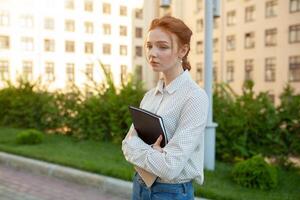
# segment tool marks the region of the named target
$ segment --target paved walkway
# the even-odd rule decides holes
[[[0,199],[3,200],[125,200],[119,197],[110,195],[105,193],[94,187],[78,184],[57,178],[44,175],[39,175],[28,172],[23,171],[19,171],[15,169],[0,164]]]
[[[86,172],[71,168],[54,164],[1,152],[0,153],[0,200],[97,200],[129,200],[131,196],[132,186],[131,182],[97,174]],[[195,198],[195,200],[208,200],[201,198]]]

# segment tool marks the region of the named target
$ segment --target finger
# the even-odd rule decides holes
[[[153,144],[156,145],[160,146],[160,144],[162,140],[162,135],[160,135],[157,139],[155,143]]]

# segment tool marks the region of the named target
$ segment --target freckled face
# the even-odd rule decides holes
[[[147,59],[150,65],[154,71],[159,72],[166,72],[171,70],[178,66],[178,56],[179,58],[178,50],[177,37],[176,35],[172,33],[168,33],[160,28],[156,28],[148,32],[148,35],[146,41],[146,49]]]

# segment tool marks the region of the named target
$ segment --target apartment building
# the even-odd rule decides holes
[[[220,17],[214,18],[213,39],[213,66],[214,82],[219,83],[224,82],[229,84],[239,95],[242,91],[242,86],[244,81],[248,79],[253,80],[255,84],[254,89],[256,92],[263,91],[268,91],[272,99],[277,103],[279,95],[286,84],[290,84],[299,94],[300,90],[300,0],[222,0],[220,7]],[[176,17],[183,19],[186,23],[193,31],[193,37],[191,43],[191,48],[189,59],[192,65],[191,73],[194,79],[203,87],[204,81],[204,45],[205,41],[204,36],[204,18],[205,0],[196,0],[184,1],[180,0],[162,1],[152,1],[152,5],[153,10],[147,9],[145,15],[149,12],[156,13],[156,17],[166,14],[170,14]],[[166,2],[171,4],[169,7],[160,6]],[[154,81],[148,85],[154,85]]]
[[[137,0],[116,0],[112,1],[108,0],[2,0],[0,3],[0,87],[4,87],[6,79],[15,82],[17,77],[21,76],[25,79],[32,81],[41,80],[43,84],[48,85],[49,90],[62,89],[67,89],[75,85],[89,92],[88,85],[93,85],[93,81],[100,82],[103,80],[104,76],[99,64],[100,61],[105,67],[105,69],[112,72],[115,83],[119,86],[122,81],[126,81],[128,73],[135,71],[140,71],[145,62],[141,59],[143,52],[143,36],[144,32],[143,21],[143,1]],[[140,78],[142,78],[141,71]]]

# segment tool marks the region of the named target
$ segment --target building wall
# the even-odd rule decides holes
[[[222,0],[220,7],[220,17],[214,19],[214,30],[213,37],[217,42],[213,52],[213,61],[215,68],[216,82],[227,82],[239,95],[242,91],[242,86],[245,79],[245,60],[249,59],[253,59],[253,70],[252,78],[255,84],[254,88],[256,92],[263,91],[267,91],[274,96],[275,103],[278,103],[278,98],[284,87],[288,82],[299,94],[300,90],[300,81],[290,81],[289,68],[290,68],[289,59],[292,56],[300,56],[300,44],[299,39],[300,31],[296,32],[298,41],[293,43],[289,43],[289,29],[291,25],[300,25],[300,11],[298,8],[296,12],[290,12],[290,5],[291,1],[287,0],[268,1],[252,0]],[[203,87],[204,81],[204,30],[205,26],[204,22],[205,0],[193,0],[188,3],[186,1],[172,0],[169,8],[165,9],[168,12],[160,12],[158,16],[168,13],[183,20],[192,30],[193,34],[189,59],[192,65],[191,73],[194,79]],[[265,81],[266,71],[266,58],[274,58],[275,78],[273,81]],[[273,46],[266,46],[266,29],[275,29],[277,32],[275,39],[276,44]],[[254,32],[254,48],[245,48],[245,34],[249,32]],[[266,17],[266,6],[267,2],[275,2],[274,11],[275,15],[271,17]],[[233,75],[233,80],[229,82],[227,74],[227,65],[228,61],[232,61],[234,70]],[[235,35],[235,49],[231,50],[227,50],[227,36]],[[246,8],[254,6],[254,11],[252,15],[253,19],[245,22]],[[229,11],[235,11],[234,25],[227,25]],[[153,8],[153,10],[148,9],[149,13],[162,8]],[[300,5],[300,2],[296,0],[291,0],[298,5]],[[298,62],[298,73],[300,73],[300,65]],[[197,47],[197,42],[203,43]],[[197,23],[197,21],[202,21],[202,23]]]
[[[23,61],[32,61],[33,65],[32,71],[33,75],[32,80],[41,77],[44,83],[49,85],[49,89],[64,89],[69,85],[66,72],[67,63],[74,63],[74,71],[75,79],[74,84],[84,89],[87,83],[91,84],[90,80],[86,75],[86,64],[92,64],[93,79],[97,82],[101,82],[104,76],[99,65],[99,61],[106,65],[110,65],[116,85],[120,85],[121,81],[121,65],[125,65],[127,73],[134,72],[134,65],[145,65],[140,57],[135,57],[132,49],[136,46],[143,46],[143,40],[135,37],[135,28],[140,26],[143,29],[143,18],[139,19],[135,19],[135,10],[143,8],[143,1],[133,0],[128,1],[122,0],[117,0],[112,2],[107,0],[91,0],[93,9],[90,11],[85,11],[85,3],[88,0],[73,0],[74,8],[65,8],[67,0],[2,0],[0,3],[0,37],[9,36],[9,48],[0,47],[0,61],[8,61],[9,65],[9,80],[14,82],[18,75],[24,74]],[[53,62],[55,81],[47,81],[45,63],[47,62]],[[21,44],[22,37],[30,37],[33,41],[33,48],[30,50],[24,50],[22,46],[32,46]],[[44,39],[50,39],[54,41],[54,50],[49,52],[44,50],[45,46]],[[70,53],[65,51],[65,42],[69,40],[75,42],[75,51]],[[73,20],[75,24],[75,31],[66,31],[65,20]],[[54,22],[54,26],[53,30],[48,30],[44,28],[45,24],[45,18],[51,18]],[[103,54],[103,44],[111,44],[111,54]],[[93,52],[89,53],[85,53],[85,43],[93,43]],[[92,32],[86,34],[85,27],[85,21],[93,24]],[[110,5],[111,13],[107,14],[103,13],[104,2]],[[127,48],[127,55],[120,55],[120,45],[125,45]],[[111,34],[104,34],[103,24],[109,24]],[[126,36],[120,35],[120,26],[124,26],[128,29]],[[125,16],[120,16],[120,6],[126,7],[127,12]],[[22,20],[24,15],[32,17],[33,22]],[[4,81],[0,80],[0,87],[4,87]],[[22,28],[22,23],[26,25]],[[5,22],[8,17],[8,23]]]

